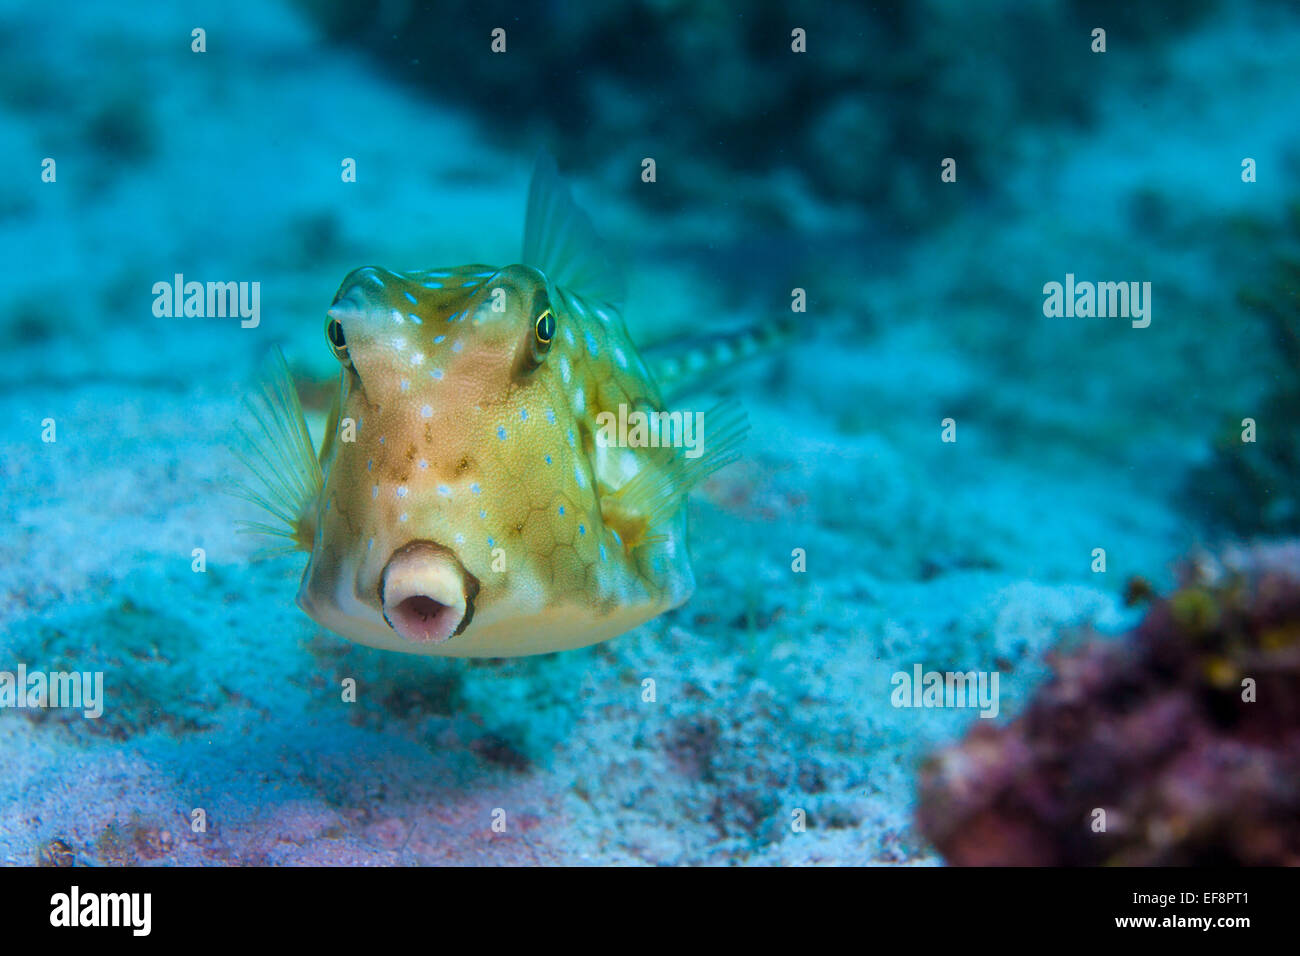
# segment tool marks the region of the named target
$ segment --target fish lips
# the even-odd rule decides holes
[[[385,622],[401,637],[414,644],[441,644],[464,632],[473,618],[480,582],[463,564],[452,550],[436,542],[425,540],[413,540],[394,551],[380,576],[379,596]]]

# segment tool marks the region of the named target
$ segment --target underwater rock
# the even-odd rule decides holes
[[[59,837],[51,840],[40,849],[37,861],[37,866],[50,867],[70,867],[76,865],[76,851],[66,838]]]
[[[1182,586],[1169,598],[1155,601],[1141,624],[1121,642],[1097,641],[1053,660],[1053,676],[1019,717],[1001,728],[980,721],[961,743],[933,755],[922,769],[917,823],[950,864],[963,865],[1300,865],[1300,542],[1228,550],[1218,557],[1197,556],[1181,571]]]
[[[1278,256],[1270,278],[1239,291],[1238,299],[1249,320],[1267,329],[1279,360],[1275,386],[1262,396],[1257,408],[1246,408],[1226,424],[1215,437],[1209,460],[1190,473],[1184,497],[1187,510],[1201,519],[1213,532],[1244,536],[1300,534],[1300,432],[1300,310],[1300,201],[1290,206],[1287,236],[1268,235],[1270,243],[1291,247]]]
[[[657,188],[635,192],[643,200],[670,209],[702,204],[715,209],[719,187],[748,211],[780,219],[790,198],[763,174],[793,168],[825,201],[858,203],[876,219],[922,227],[959,205],[956,191],[936,188],[941,157],[958,159],[961,181],[992,189],[1000,181],[1005,150],[1027,123],[1066,124],[1090,120],[1096,99],[1091,31],[1102,23],[1125,47],[1148,50],[1199,21],[1215,7],[1213,0],[1196,0],[1154,13],[1117,0],[965,5],[939,0],[892,0],[876,4],[831,0],[801,8],[770,2],[684,6],[676,3],[519,5],[497,0],[386,4],[381,11],[336,0],[297,0],[329,41],[365,50],[382,70],[433,98],[471,109],[505,143],[534,144],[540,131],[565,167],[578,168],[615,150],[628,153],[624,183],[636,184],[642,156],[657,158]]]

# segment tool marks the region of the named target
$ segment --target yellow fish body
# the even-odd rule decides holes
[[[663,399],[627,332],[617,304],[617,279],[600,253],[589,223],[543,157],[530,186],[523,263],[400,273],[372,266],[346,276],[327,315],[326,339],[341,367],[341,383],[318,456],[313,449],[295,392],[284,370],[252,405],[263,437],[254,444],[263,491],[251,495],[283,521],[283,534],[311,555],[296,599],[301,608],[326,629],[362,644],[409,653],[470,657],[536,654],[584,646],[616,636],[686,601],[695,586],[686,545],[685,495],[707,475],[732,460],[745,431],[744,418],[727,406],[703,414],[699,448],[610,440],[609,417],[664,414]]]

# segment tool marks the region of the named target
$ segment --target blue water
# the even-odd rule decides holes
[[[1230,537],[1295,537],[1294,380],[1273,314],[1295,306],[1278,277],[1299,254],[1300,148],[1293,107],[1300,18],[1284,3],[1196,3],[1173,18],[1049,2],[1016,19],[1000,3],[960,12],[941,2],[863,10],[833,3],[807,20],[808,52],[792,52],[789,18],[777,4],[627,23],[617,12],[510,25],[505,54],[489,51],[495,7],[462,11],[464,44],[420,40],[423,21],[355,27],[342,5],[236,2],[219,6],[73,3],[57,18],[31,6],[4,5],[0,256],[7,262],[6,383],[0,390],[0,669],[101,672],[104,714],[10,706],[0,712],[0,860],[29,865],[59,839],[84,863],[938,863],[912,823],[916,761],[982,719],[974,708],[895,707],[892,675],[922,667],[1001,674],[997,721],[1010,720],[1047,673],[1042,654],[1093,630],[1116,635],[1135,620],[1120,598],[1131,575],[1167,588],[1179,556]],[[660,345],[796,317],[798,333],[772,354],[705,383],[742,401],[753,427],[742,457],[693,495],[689,513],[697,589],[690,603],[604,645],[542,657],[474,661],[426,659],[370,650],[321,630],[293,605],[304,556],[252,560],[260,545],[234,529],[255,510],[224,494],[240,471],[229,450],[245,393],[272,347],[286,353],[318,439],[337,367],[323,334],[326,311],[343,275],[364,264],[407,270],[518,259],[529,168],[539,149],[552,151],[598,229],[628,266],[627,325],[637,343]],[[154,288],[175,279],[258,284],[255,318],[159,315]],[[1145,315],[1046,315],[1051,283],[1138,283]],[[1094,15],[1107,27],[1107,51],[1091,51]],[[1238,437],[1248,417],[1259,427],[1252,447]]]

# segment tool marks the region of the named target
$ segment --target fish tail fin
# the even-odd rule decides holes
[[[314,504],[323,488],[323,477],[296,389],[292,383],[284,356],[277,347],[269,364],[268,371],[256,390],[244,397],[244,419],[235,426],[242,441],[231,449],[244,466],[249,480],[237,481],[228,493],[257,505],[268,513],[272,520],[268,522],[242,521],[240,531],[271,536],[288,542],[278,551],[312,550],[315,533]]]
[[[658,467],[646,467],[610,496],[613,506],[622,514],[639,516],[639,524],[645,530],[633,545],[638,546],[660,540],[663,536],[646,533],[668,521],[679,509],[686,496],[712,474],[740,458],[740,448],[750,428],[744,408],[735,399],[726,399],[702,414],[703,429],[697,455],[692,457],[680,450]]]
[[[544,272],[554,285],[579,294],[587,301],[598,301],[619,307],[626,292],[622,272],[606,252],[608,246],[600,240],[587,214],[576,204],[567,185],[560,177],[553,158],[543,150],[537,157],[529,190],[521,262]]]
[[[755,360],[771,356],[799,336],[802,316],[793,315],[718,334],[668,342],[643,350],[643,357],[648,364],[655,382],[670,402],[694,393],[711,389]]]

